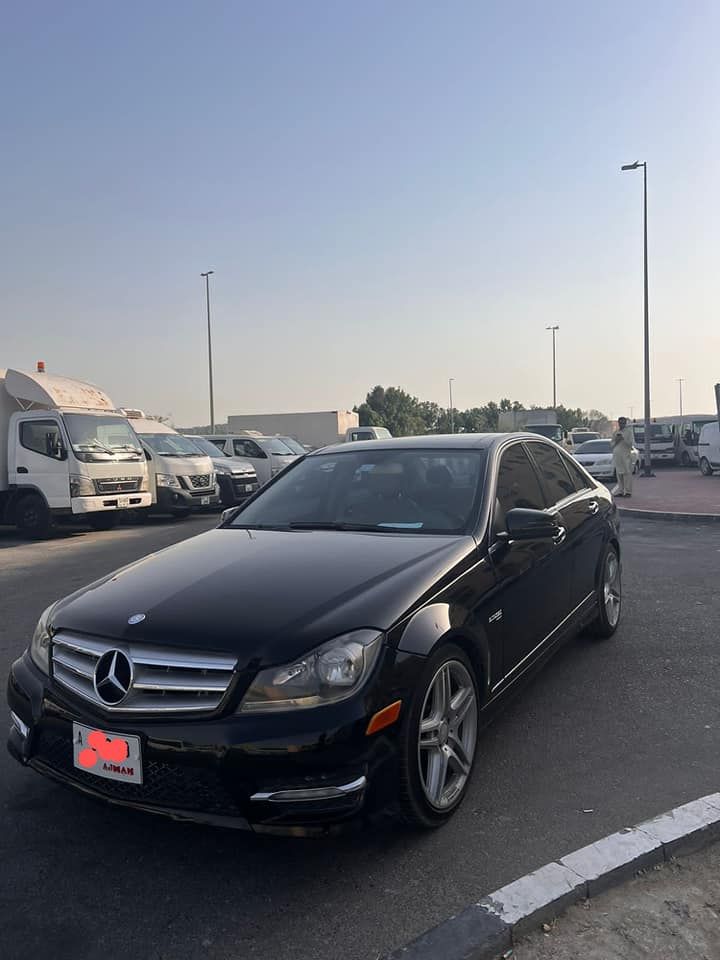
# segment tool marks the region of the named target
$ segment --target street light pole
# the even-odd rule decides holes
[[[449,378],[448,382],[449,386],[450,417],[451,434],[454,434],[454,411],[453,402],[452,385],[455,379],[456,378]]]
[[[552,326],[547,326],[546,330],[552,331],[553,366],[553,409],[556,409],[557,405],[557,392],[556,385],[557,387],[556,372],[556,331],[559,330],[559,325],[554,325]]]
[[[206,291],[207,323],[208,347],[209,394],[210,410],[210,423],[211,435],[215,434],[214,392],[213,385],[212,341],[211,330],[210,296],[209,276],[215,272],[211,270],[200,274],[205,279]]]
[[[683,409],[683,384],[686,380],[683,378],[676,378],[679,385],[679,410],[681,422],[682,427]]]
[[[647,231],[647,162],[637,162],[623,165],[620,170],[627,171],[643,168],[643,226],[644,248],[644,408],[644,461],[643,476],[648,477],[654,476],[651,467],[651,411],[650,388],[649,321],[648,290],[648,254]]]

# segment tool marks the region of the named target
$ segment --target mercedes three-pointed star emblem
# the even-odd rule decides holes
[[[111,649],[102,655],[96,665],[93,679],[95,692],[102,703],[111,706],[116,706],[124,700],[132,686],[133,674],[132,662],[121,650]]]

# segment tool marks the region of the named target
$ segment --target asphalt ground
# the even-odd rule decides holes
[[[614,638],[601,643],[582,637],[568,645],[522,691],[482,736],[473,782],[463,807],[447,826],[433,833],[415,834],[390,826],[324,840],[270,839],[239,832],[183,824],[108,806],[62,788],[0,753],[0,956],[5,960],[36,958],[179,960],[255,960],[375,960],[483,895],[549,861],[616,830],[718,789],[720,781],[719,615],[720,529],[675,523],[624,520],[623,529],[625,607],[622,626]],[[52,600],[132,559],[208,528],[213,520],[195,519],[99,533],[73,534],[47,543],[25,544],[0,531],[0,680],[3,692],[10,663],[24,649],[40,611]]]

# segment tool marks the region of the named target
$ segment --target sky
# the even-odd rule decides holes
[[[713,412],[713,384],[720,379],[720,328],[717,324],[720,187],[720,6],[712,0],[616,2],[413,0],[264,0],[260,2],[27,2],[3,5],[0,62],[0,367],[31,369],[42,358],[51,372],[97,382],[118,405],[139,407],[184,426],[209,423],[205,294],[201,272],[211,269],[216,420],[231,414],[351,408],[376,384],[400,386],[414,395],[447,406],[448,377],[454,377],[454,404],[462,409],[504,396],[545,406],[552,401],[551,324],[557,324],[558,403],[638,416],[642,406],[642,172],[620,173],[621,163],[647,160],[653,414],[678,413],[678,378],[684,378],[684,411]]]

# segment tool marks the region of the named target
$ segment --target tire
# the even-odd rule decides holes
[[[87,521],[90,527],[95,531],[106,531],[115,527],[117,520],[117,514],[107,511],[89,515]]]
[[[708,477],[713,475],[713,469],[709,461],[704,456],[700,460],[699,465],[700,471],[702,475]]]
[[[683,450],[681,456],[681,466],[688,467],[692,465],[691,457],[687,450]]]
[[[598,598],[598,615],[588,629],[591,634],[600,639],[606,639],[612,636],[616,631],[620,622],[622,610],[622,587],[621,566],[618,551],[612,544],[608,544],[603,552],[599,568],[597,594]]]
[[[443,646],[430,657],[412,698],[401,735],[400,782],[400,810],[403,821],[414,827],[435,828],[447,822],[463,801],[470,781],[477,747],[479,704],[478,687],[474,669],[467,655],[459,646],[450,643]],[[466,697],[453,709],[447,704],[458,699],[461,689],[467,690]],[[420,724],[424,719],[426,728],[422,747]],[[447,695],[446,677],[450,680],[450,696]],[[433,737],[438,745],[433,747],[429,745]],[[463,709],[458,726],[458,712]]]
[[[16,525],[23,535],[34,540],[43,540],[51,536],[54,526],[52,515],[44,498],[37,494],[30,494],[20,500],[15,509],[15,521]]]

